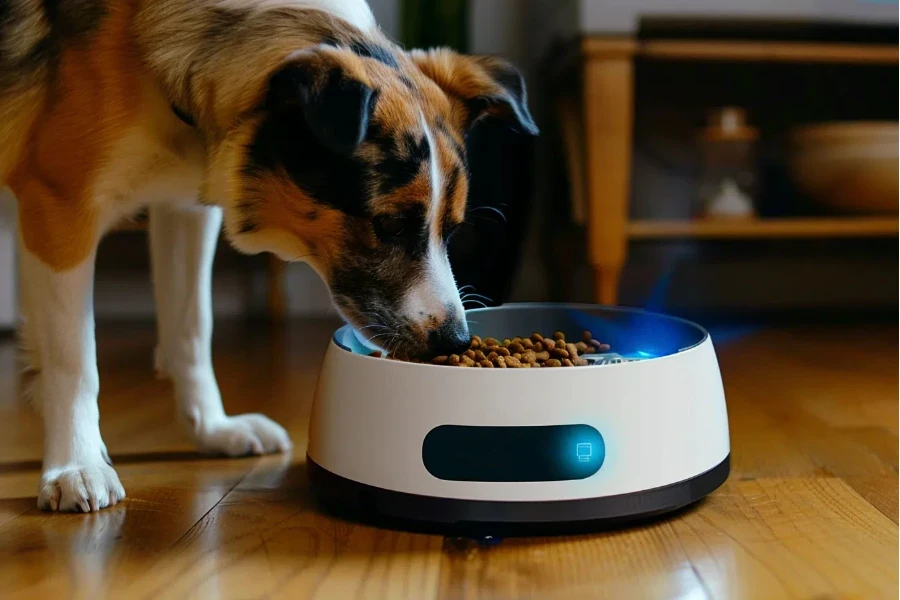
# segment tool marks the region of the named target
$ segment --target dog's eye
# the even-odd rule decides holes
[[[382,215],[374,218],[373,222],[375,230],[377,236],[382,239],[399,237],[405,232],[407,225],[407,218],[401,215]]]

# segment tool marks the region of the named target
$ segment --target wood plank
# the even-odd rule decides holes
[[[733,480],[712,496],[699,509],[671,522],[672,531],[696,572],[703,580],[709,597],[718,598],[740,597],[765,599],[831,597],[850,598],[895,598],[897,585],[897,531],[894,525],[837,478],[817,478]]]
[[[17,419],[0,419],[0,456],[15,455],[20,461],[0,464],[0,502],[9,503],[9,513],[20,513],[0,523],[0,557],[15,557],[15,560],[0,560],[0,585],[5,597],[33,597],[70,596],[89,598],[130,595],[134,581],[145,567],[166,554],[252,470],[265,470],[268,463],[259,464],[260,459],[217,459],[196,455],[176,422],[170,384],[154,379],[151,367],[154,332],[152,325],[134,326],[125,325],[102,331],[98,347],[102,391],[100,401],[103,433],[128,496],[120,506],[90,515],[59,515],[37,511],[35,497],[40,470],[40,421],[30,408],[5,396],[0,403],[0,415],[16,414]],[[295,417],[297,401],[308,407],[320,359],[334,324],[320,321],[317,326],[306,327],[287,344],[283,334],[263,327],[227,327],[215,338],[214,363],[227,408],[232,412],[263,411],[279,418],[302,444],[306,434],[306,416]],[[5,378],[16,376],[15,362],[0,363],[0,389],[9,389]],[[297,374],[285,368],[285,352],[306,367]],[[6,449],[5,444],[17,443],[15,453]],[[237,343],[244,349],[234,353]]]
[[[295,456],[220,460],[196,456],[176,426],[169,385],[153,379],[150,370],[154,334],[152,325],[99,328],[102,428],[130,497],[120,506],[91,515],[44,514],[35,509],[41,440],[39,419],[16,396],[17,371],[10,342],[0,343],[0,587],[2,598],[97,597],[476,598],[540,597],[545,598],[867,598],[897,597],[897,325],[764,328],[729,338],[714,333],[727,393],[734,467],[731,479],[709,498],[688,511],[636,527],[574,536],[506,539],[496,546],[370,527],[323,513],[311,500],[303,462],[309,407],[323,350],[335,324],[313,321],[274,327],[247,326],[221,327],[215,338],[214,360],[229,411],[263,410],[286,425],[296,442]],[[866,360],[833,360],[836,352],[843,356],[866,356]]]
[[[631,221],[628,225],[628,236],[633,239],[711,238],[810,238],[895,236],[898,232],[898,222],[896,216],[888,217],[840,217],[818,218],[752,219],[712,219],[655,221],[651,220],[643,220]]]
[[[897,534],[895,526],[836,477],[731,481],[699,506],[672,519],[623,531],[575,537],[507,540],[496,546],[483,548],[473,543],[445,544],[445,566],[441,590],[443,598],[659,598],[692,597],[764,599],[830,597],[888,598],[897,593]]]
[[[347,598],[423,599],[436,597],[441,557],[441,537],[382,530],[367,526],[351,524],[317,512],[310,502],[304,463],[287,461],[279,468],[271,468],[277,459],[271,457],[268,469],[258,468],[187,533],[165,558],[144,571],[144,576],[132,581],[128,592],[156,598],[173,598],[218,596],[226,589],[228,597]]]
[[[85,598],[110,597],[129,589],[131,580],[155,557],[165,553],[244,476],[252,465],[244,460],[221,461],[214,467],[216,475],[210,476],[209,461],[162,461],[158,463],[117,464],[116,468],[129,495],[126,502],[116,507],[88,515],[45,513],[35,507],[36,472],[28,479],[27,512],[0,527],[0,555],[10,559],[0,561],[0,587],[7,598],[81,597]]]
[[[581,43],[581,51],[586,57],[603,59],[614,58],[631,58],[637,51],[639,47],[637,41],[629,37],[609,37],[598,36],[584,38]]]
[[[647,40],[639,43],[637,53],[643,57],[661,60],[751,61],[756,62],[831,63],[896,64],[898,60],[898,49],[896,45],[878,44],[826,43],[802,42],[758,41],[677,40]]]

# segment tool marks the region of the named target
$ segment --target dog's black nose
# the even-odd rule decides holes
[[[471,337],[464,323],[448,321],[438,328],[431,331],[429,335],[429,344],[431,351],[435,356],[455,354],[460,354],[465,351],[470,347]]]

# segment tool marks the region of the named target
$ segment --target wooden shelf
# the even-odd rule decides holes
[[[628,234],[631,239],[664,239],[687,238],[722,239],[745,238],[792,238],[869,237],[898,235],[898,218],[894,216],[880,216],[878,217],[833,217],[811,218],[757,219],[703,219],[686,221],[666,220],[649,221],[645,220],[631,221],[628,225]]]
[[[896,64],[898,60],[898,49],[897,45],[832,43],[790,42],[691,41],[687,40],[644,41],[640,47],[639,54],[646,57],[677,60],[713,60],[775,62],[848,63],[865,63]]]
[[[636,56],[661,60],[677,60],[822,63],[897,64],[899,54],[897,45],[881,44],[859,44],[835,42],[729,41],[711,40],[690,40],[668,39],[640,41],[629,38],[616,38],[597,36],[584,38],[581,44],[582,53],[590,57],[607,59]]]

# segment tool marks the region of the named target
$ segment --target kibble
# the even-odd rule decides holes
[[[558,331],[546,337],[537,332],[528,337],[504,338],[501,343],[497,338],[473,336],[469,348],[460,354],[443,355],[432,358],[431,364],[475,368],[527,368],[588,366],[590,362],[580,355],[607,352],[611,347],[595,339],[590,331],[583,331],[582,340],[574,343],[566,341],[565,333]],[[390,359],[411,362],[423,362],[419,360],[410,360],[392,355],[386,355]],[[374,351],[369,356],[378,357],[384,356],[381,351]]]

